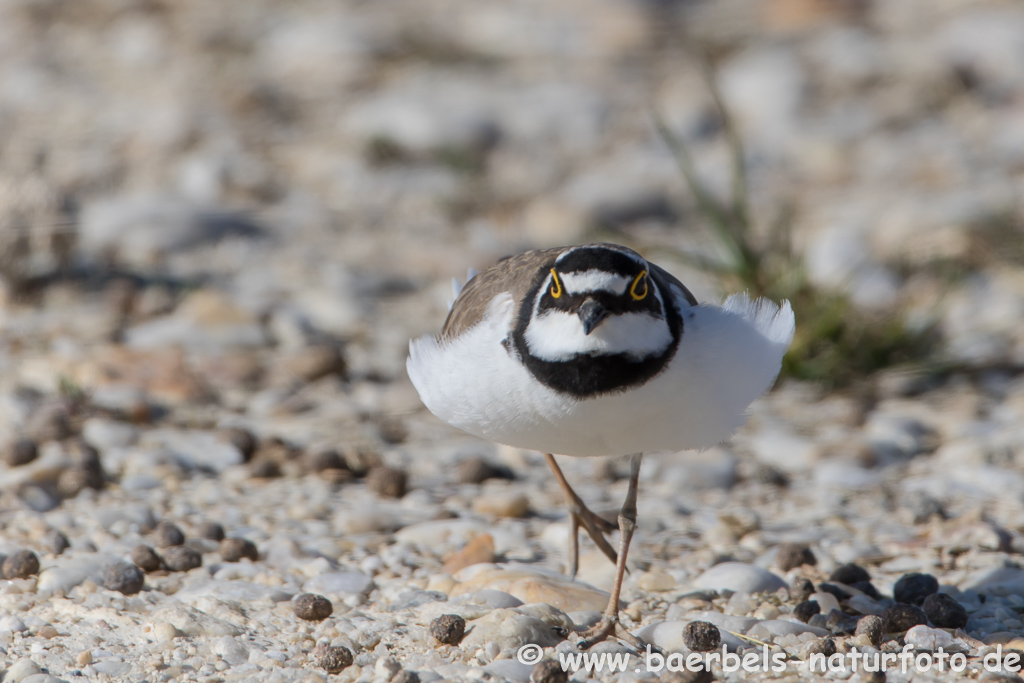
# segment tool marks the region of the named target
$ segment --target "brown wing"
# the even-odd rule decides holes
[[[535,281],[535,276],[543,269],[551,268],[559,255],[572,247],[561,247],[550,249],[530,251],[504,259],[473,277],[462,290],[452,307],[442,329],[441,338],[446,340],[453,338],[481,321],[491,300],[500,293],[507,292],[511,294],[517,306],[513,319],[518,315],[518,307]]]

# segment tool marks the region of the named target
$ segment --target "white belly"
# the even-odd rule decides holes
[[[642,386],[582,401],[542,385],[502,345],[510,327],[512,301],[508,295],[500,295],[492,302],[485,320],[450,342],[441,343],[429,336],[411,342],[407,370],[425,405],[438,417],[476,436],[508,445],[573,456],[598,456],[710,447],[728,436],[743,422],[748,405],[768,389],[778,373],[782,357],[792,338],[793,317],[787,303],[781,312],[768,301],[763,308],[735,296],[722,307],[705,305],[683,309],[684,334],[676,353],[665,370]]]

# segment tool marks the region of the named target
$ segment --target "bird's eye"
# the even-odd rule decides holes
[[[643,270],[634,280],[629,291],[633,300],[638,301],[642,300],[648,295],[647,271]]]
[[[559,298],[562,294],[562,287],[556,272],[554,268],[550,270],[552,277],[552,285],[550,289],[550,293],[553,298]]]

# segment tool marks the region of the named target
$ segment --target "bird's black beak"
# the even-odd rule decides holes
[[[588,335],[599,326],[602,321],[607,317],[608,312],[600,303],[593,299],[587,299],[580,307],[577,313],[582,323],[585,334]]]

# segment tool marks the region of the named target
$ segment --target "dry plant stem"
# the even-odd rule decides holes
[[[552,454],[544,455],[563,492],[570,519],[570,531],[568,541],[568,575],[574,579],[578,570],[579,547],[578,542],[578,532],[581,525],[585,528],[588,534],[598,547],[613,563],[617,562],[616,552],[607,540],[604,533],[614,531],[616,526],[592,512],[575,492],[568,482]]]
[[[580,633],[577,648],[585,650],[610,637],[614,637],[622,641],[641,653],[646,649],[646,644],[623,628],[619,622],[619,602],[622,584],[626,570],[626,563],[629,547],[636,525],[637,510],[636,505],[639,474],[642,461],[642,454],[634,454],[631,458],[631,468],[627,494],[618,518],[620,533],[619,548],[615,578],[609,602],[602,619],[593,627]]]

